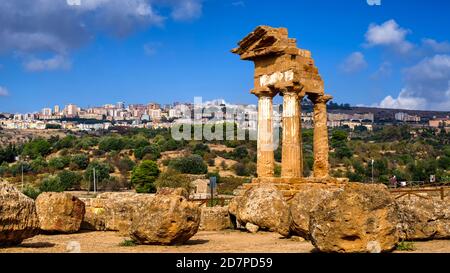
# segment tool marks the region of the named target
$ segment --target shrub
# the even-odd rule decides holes
[[[57,170],[61,170],[68,166],[68,165],[70,162],[70,160],[67,160],[67,157],[54,157],[49,160],[48,165],[53,171]]]
[[[233,158],[236,160],[242,159],[248,156],[248,154],[249,154],[247,149],[246,146],[240,146],[235,148],[232,154]]]
[[[33,199],[36,199],[41,192],[37,189],[29,185],[27,185],[22,191],[22,193],[29,197]]]
[[[156,162],[149,160],[143,160],[141,164],[134,168],[131,178],[131,182],[134,187],[138,193],[151,193],[156,192],[156,188],[154,184],[160,172],[156,163]]]
[[[159,188],[167,187],[170,188],[182,188],[186,189],[187,193],[192,191],[193,187],[189,178],[185,175],[184,175],[177,171],[170,168],[168,170],[160,174],[160,175],[156,181],[156,187]]]
[[[48,176],[42,180],[40,186],[39,185],[39,190],[42,192],[62,192],[66,190],[66,189],[59,178],[60,177],[54,176]]]
[[[89,158],[87,155],[83,154],[76,154],[78,155],[74,155],[71,159],[71,162],[74,163],[77,168],[77,169],[81,170],[85,170],[89,164]]]
[[[240,163],[236,163],[233,167],[235,174],[239,176],[248,176],[249,174],[248,170],[247,169],[245,164],[238,162]]]
[[[132,161],[129,157],[125,157],[121,159],[117,162],[117,167],[122,174],[125,174],[131,171],[132,171],[135,166],[136,165],[134,161]]]
[[[413,242],[409,242],[403,241],[398,244],[396,249],[400,251],[414,251],[416,249],[414,244]]]
[[[112,170],[110,165],[105,163],[102,163],[98,161],[92,161],[88,166],[84,174],[84,177],[86,181],[93,181],[93,171],[95,167],[96,180],[99,184],[100,183],[104,180],[110,178],[110,174]],[[93,187],[93,183],[91,186]]]
[[[154,160],[158,159],[161,155],[161,151],[158,145],[154,144],[138,148],[134,150],[135,157],[138,159],[142,159],[145,157],[149,159],[147,160]]]
[[[136,242],[134,240],[130,240],[124,239],[120,244],[119,242],[119,246],[124,247],[132,247],[136,246]]]
[[[126,145],[125,141],[120,137],[105,137],[101,139],[99,143],[99,150],[107,152],[114,151],[121,151]]]
[[[208,170],[207,166],[199,155],[190,155],[192,156],[184,157],[172,160],[169,164],[169,167],[174,169],[182,173],[191,174],[206,174]]]
[[[34,140],[24,145],[22,153],[22,155],[27,156],[28,156],[32,159],[34,159],[40,156],[44,157],[51,153],[51,145],[47,140],[40,138],[35,140]]]
[[[65,190],[73,188],[79,188],[81,180],[84,178],[79,174],[75,172],[65,170],[59,173],[58,173],[57,177],[59,178],[61,183],[65,189]]]

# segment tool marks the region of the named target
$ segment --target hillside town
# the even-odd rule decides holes
[[[250,104],[236,104],[228,103],[223,98],[205,102],[161,104],[153,102],[146,104],[127,104],[120,102],[85,108],[72,104],[68,104],[63,107],[57,106],[43,108],[40,112],[28,113],[0,113],[0,128],[9,129],[35,129],[39,130],[54,129],[63,129],[77,131],[86,131],[107,130],[113,127],[144,128],[168,128],[177,123],[182,124],[189,124],[193,122],[214,123],[234,122],[241,128],[256,130],[257,124],[257,106]],[[328,119],[327,124],[329,128],[347,127],[353,130],[364,127],[364,130],[372,131],[374,124],[384,125],[395,124],[409,124],[415,127],[442,129],[450,132],[450,112],[436,112],[431,115],[427,112],[416,111],[409,113],[410,111],[387,109],[354,107],[344,106],[332,103],[329,107]],[[313,128],[313,114],[310,102],[304,101],[302,105],[302,123],[305,128]],[[282,105],[274,105],[275,119],[275,125],[281,126],[281,119]]]

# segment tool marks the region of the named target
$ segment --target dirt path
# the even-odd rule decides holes
[[[68,245],[75,245],[79,244],[81,252],[86,253],[176,253],[180,252],[193,253],[243,253],[247,252],[256,253],[310,253],[314,248],[310,243],[301,241],[297,238],[283,239],[276,233],[265,233],[251,234],[238,231],[223,231],[219,232],[200,232],[188,241],[187,245],[177,246],[119,246],[119,244],[128,238],[120,236],[117,232],[83,232],[75,234],[65,235],[40,235],[26,240],[19,246],[7,248],[0,248],[0,253],[62,253],[67,252]],[[450,253],[450,240],[443,241],[415,242],[416,252],[425,252]]]

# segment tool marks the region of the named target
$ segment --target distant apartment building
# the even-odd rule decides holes
[[[162,113],[161,109],[149,109],[148,111],[148,115],[151,119],[152,120],[160,120],[161,118]]]
[[[41,112],[43,114],[41,115],[47,116],[51,116],[52,114],[52,109],[50,108],[43,108]]]
[[[116,104],[116,108],[119,109],[125,109],[125,103],[123,102],[117,102]]]
[[[395,120],[405,122],[419,122],[421,121],[421,117],[416,115],[410,115],[406,113],[402,112],[400,112],[395,114]]]
[[[446,117],[448,118],[442,118],[434,119],[429,121],[429,127],[436,128],[446,127],[450,127],[450,117]]]
[[[79,109],[75,104],[70,104],[65,107],[65,114],[70,117],[74,117],[78,115]]]
[[[55,105],[53,109],[53,111],[57,116],[60,112],[60,106],[59,105]]]
[[[161,109],[161,108],[160,104],[153,102],[149,103],[147,106],[149,111],[150,110],[157,110]]]

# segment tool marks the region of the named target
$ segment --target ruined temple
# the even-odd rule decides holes
[[[326,104],[333,97],[324,93],[324,83],[315,64],[310,51],[298,48],[296,39],[288,38],[288,32],[286,28],[275,28],[267,26],[260,26],[238,43],[238,47],[231,52],[240,55],[242,60],[253,61],[255,66],[254,75],[254,87],[250,92],[258,97],[258,139],[257,170],[258,178],[252,182],[257,183],[270,182],[284,187],[291,188],[297,183],[316,181],[324,182],[333,180],[329,175],[329,163],[328,156],[329,150],[327,124],[327,111]],[[314,103],[314,140],[313,145],[314,157],[313,178],[303,178],[303,161],[301,131],[301,101],[306,97]],[[273,117],[273,98],[278,95],[283,96],[282,135],[282,165],[281,178],[274,178],[274,172],[275,161],[274,156]]]

